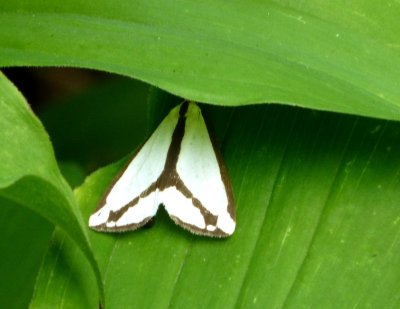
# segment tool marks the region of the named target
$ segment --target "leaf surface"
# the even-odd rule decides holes
[[[400,120],[400,91],[398,75],[400,68],[400,18],[400,4],[395,1],[386,2],[357,0],[347,5],[338,0],[329,2],[316,0],[305,3],[296,1],[266,1],[249,4],[246,0],[229,1],[166,1],[96,1],[96,5],[79,0],[73,0],[61,3],[48,0],[18,1],[1,0],[0,5],[1,11],[0,28],[7,30],[0,33],[0,66],[68,66],[92,68],[134,77],[187,99],[223,105],[236,105],[272,102],[323,110]]]
[[[324,308],[379,307],[397,307],[399,283],[399,217],[400,149],[399,145],[400,127],[397,123],[274,106],[259,106],[233,109],[202,108],[208,119],[218,119],[228,124],[222,144],[222,152],[230,174],[236,198],[238,225],[234,235],[225,240],[194,236],[174,225],[162,209],[157,215],[154,226],[129,233],[113,234],[90,232],[90,236],[103,278],[107,308],[123,308],[135,306],[160,308],[213,307],[305,308],[319,306]],[[86,221],[111,182],[129,158],[125,158],[119,162],[96,172],[75,192]],[[68,289],[77,289],[71,284]],[[210,124],[217,129],[218,124]]]
[[[25,207],[37,213],[50,222],[66,231],[79,247],[85,253],[100,281],[97,265],[91,250],[87,233],[83,226],[82,219],[71,190],[59,171],[49,139],[41,124],[30,109],[24,99],[14,86],[0,72],[0,144],[2,148],[0,152],[0,196],[10,202],[16,207]]]
[[[27,307],[32,296],[35,280],[54,227],[44,219],[26,208],[14,204],[0,197],[0,224],[2,232],[2,238],[0,242],[0,272],[2,280],[0,280],[0,307],[5,308],[19,308],[23,309]]]

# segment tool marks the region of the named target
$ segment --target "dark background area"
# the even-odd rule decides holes
[[[9,68],[2,71],[10,79],[22,94],[44,126],[49,136],[61,169],[79,169],[86,175],[100,167],[112,163],[133,152],[147,137],[147,100],[149,92],[149,85],[133,79],[94,70],[69,68]],[[73,181],[74,186],[80,183]]]
[[[69,68],[31,68],[15,67],[2,69],[3,73],[14,83],[27,100],[35,112],[38,112],[47,105],[57,103],[58,99],[79,93],[99,82],[116,79],[117,76],[103,72],[85,69]]]

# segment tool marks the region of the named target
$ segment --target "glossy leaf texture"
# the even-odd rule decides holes
[[[172,1],[147,0],[127,1],[122,0],[87,2],[80,0],[57,2],[46,0],[12,1],[0,0],[0,66],[68,66],[92,68],[134,77],[187,99],[222,105],[239,105],[270,102],[301,106],[314,109],[400,120],[400,91],[398,75],[400,68],[400,4],[395,1],[352,1],[350,5],[339,1],[268,1],[249,2],[244,0],[228,1],[219,0],[197,1],[180,0]]]
[[[312,307],[333,308],[371,307],[376,308],[394,308],[400,305],[398,295],[400,272],[399,268],[400,198],[398,190],[400,182],[400,124],[393,122],[277,106],[256,106],[231,109],[203,106],[202,108],[211,128],[215,129],[232,182],[237,204],[237,230],[233,236],[225,240],[194,236],[175,225],[161,209],[157,215],[154,225],[131,233],[111,234],[88,232],[102,274],[107,308],[149,307],[154,308],[210,307],[239,308],[308,308]],[[46,258],[33,302],[39,308],[46,304],[46,298],[41,296],[44,288],[58,290],[60,286],[65,289],[63,301],[76,308],[85,308],[85,301],[75,296],[89,297],[91,303],[96,303],[89,292],[93,289],[94,281],[85,275],[89,266],[82,255],[71,256],[70,245],[66,237],[64,242],[51,250],[67,258],[60,261],[51,253]],[[88,219],[110,183],[130,157],[97,171],[86,179],[85,183],[75,191],[84,220]],[[71,277],[79,284],[67,284]],[[50,277],[58,279],[46,286]],[[64,237],[58,233],[55,244]],[[51,265],[53,271],[46,270],[46,265]],[[64,269],[69,269],[67,278]]]

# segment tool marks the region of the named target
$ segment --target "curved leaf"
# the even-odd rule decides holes
[[[400,69],[399,36],[399,3],[391,2],[384,5],[379,1],[354,1],[345,8],[341,1],[314,1],[304,4],[297,1],[267,1],[250,4],[246,1],[158,1],[97,1],[95,5],[79,0],[56,2],[48,0],[14,1],[1,0],[0,28],[6,30],[0,32],[0,66],[28,65],[33,66],[70,66],[100,69],[134,77],[191,100],[228,105],[273,102],[295,105],[317,109],[400,120],[400,88],[397,83]]]
[[[41,215],[52,223],[62,228],[77,244],[83,251],[91,263],[94,271],[100,281],[97,265],[94,259],[83,223],[71,190],[60,173],[48,138],[43,128],[15,87],[0,73],[0,142],[2,149],[0,153],[0,196],[13,203],[17,206],[24,206]]]

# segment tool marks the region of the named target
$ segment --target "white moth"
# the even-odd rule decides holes
[[[211,140],[199,107],[194,102],[185,102],[171,110],[156,130],[113,183],[98,207],[89,219],[89,226],[95,230],[107,232],[134,230],[146,224],[156,213],[160,204],[163,204],[167,212],[175,223],[196,234],[219,237],[225,237],[231,235],[235,229],[235,211],[232,190],[226,171],[218,152]]]

